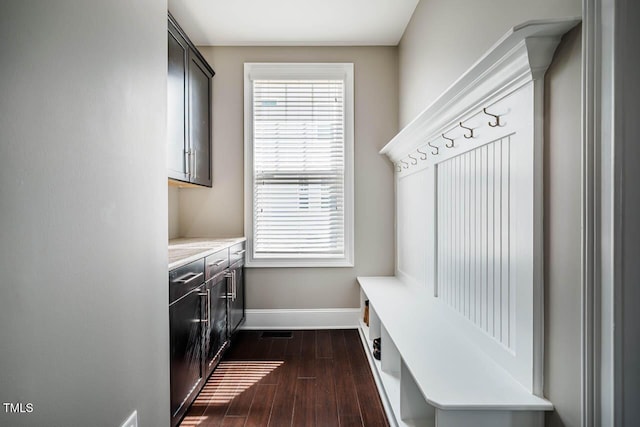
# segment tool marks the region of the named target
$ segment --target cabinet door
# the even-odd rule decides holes
[[[188,80],[189,107],[188,118],[189,145],[191,154],[190,162],[192,166],[190,179],[192,183],[212,187],[211,130],[211,81],[212,75],[207,68],[191,49],[189,53]]]
[[[222,350],[227,341],[227,302],[226,298],[227,292],[227,283],[223,272],[207,282],[207,290],[209,295],[208,320],[209,318],[205,347],[205,375],[208,376],[216,366],[220,359]]]
[[[229,303],[229,335],[233,334],[237,329],[245,318],[244,275],[244,262],[235,264],[232,268],[233,276],[231,289],[229,289],[230,296]]]
[[[167,99],[168,103],[167,118],[167,134],[168,144],[167,160],[168,178],[184,181],[189,181],[188,172],[186,147],[187,137],[186,132],[187,106],[185,101],[187,88],[187,66],[188,46],[186,41],[169,20],[168,45],[168,86]]]
[[[197,288],[169,306],[170,318],[170,378],[171,400],[171,415],[175,418],[180,418],[193,398],[192,393],[202,377],[201,367],[202,355],[202,336],[201,321],[203,317],[203,299],[201,295],[202,288]]]

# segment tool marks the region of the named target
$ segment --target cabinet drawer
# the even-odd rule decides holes
[[[205,280],[204,259],[200,259],[181,267],[179,267],[169,272],[169,302],[170,304],[187,294],[192,290],[203,284]]]
[[[244,259],[245,255],[245,242],[243,242],[233,246],[229,249],[230,257],[230,263],[231,265],[235,263],[240,260]]]
[[[206,257],[205,261],[206,275],[206,280],[207,280],[224,270],[229,266],[229,249],[224,249]]]

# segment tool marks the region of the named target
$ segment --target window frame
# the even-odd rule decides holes
[[[353,63],[244,63],[244,224],[247,246],[246,267],[354,267],[354,68]],[[280,256],[255,258],[254,250],[254,231],[253,227],[254,213],[254,180],[255,176],[253,134],[253,80],[262,80],[264,79],[338,79],[344,81],[344,163],[345,167],[344,178],[344,255],[340,257],[286,257]]]

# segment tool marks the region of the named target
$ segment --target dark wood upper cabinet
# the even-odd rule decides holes
[[[211,123],[212,113],[211,98],[213,70],[177,23],[169,13],[168,26],[168,132],[167,159],[168,177],[171,181],[212,187],[212,132]]]
[[[189,51],[188,85],[189,113],[188,127],[193,166],[193,172],[191,178],[194,183],[208,186],[212,186],[211,162],[212,158],[211,153],[211,80],[212,76],[209,72],[207,66],[193,51]]]
[[[169,21],[168,38],[168,90],[167,94],[168,108],[167,116],[168,122],[167,127],[168,149],[167,154],[168,178],[184,181],[188,181],[187,168],[187,156],[186,131],[187,109],[185,101],[187,93],[187,68],[188,46],[186,41]]]

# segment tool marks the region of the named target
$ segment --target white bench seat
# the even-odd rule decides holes
[[[410,374],[410,378],[422,395],[426,404],[437,410],[448,411],[482,411],[488,415],[496,412],[531,411],[544,411],[553,409],[552,403],[531,393],[496,363],[476,347],[453,327],[441,321],[447,318],[442,311],[450,309],[442,304],[434,303],[434,298],[395,277],[357,277],[364,297],[369,300],[371,330],[362,324],[363,343],[370,354],[372,349],[369,341],[382,329],[382,363],[373,363],[378,375],[378,381],[389,384],[389,380],[381,381],[386,376],[395,376],[384,371],[385,357],[401,360],[398,372],[405,368]],[[389,399],[397,409],[399,401],[398,391],[385,390]],[[402,416],[394,409],[394,416],[400,425]],[[405,381],[404,377],[397,376],[397,381]],[[400,388],[396,383],[390,388]]]

